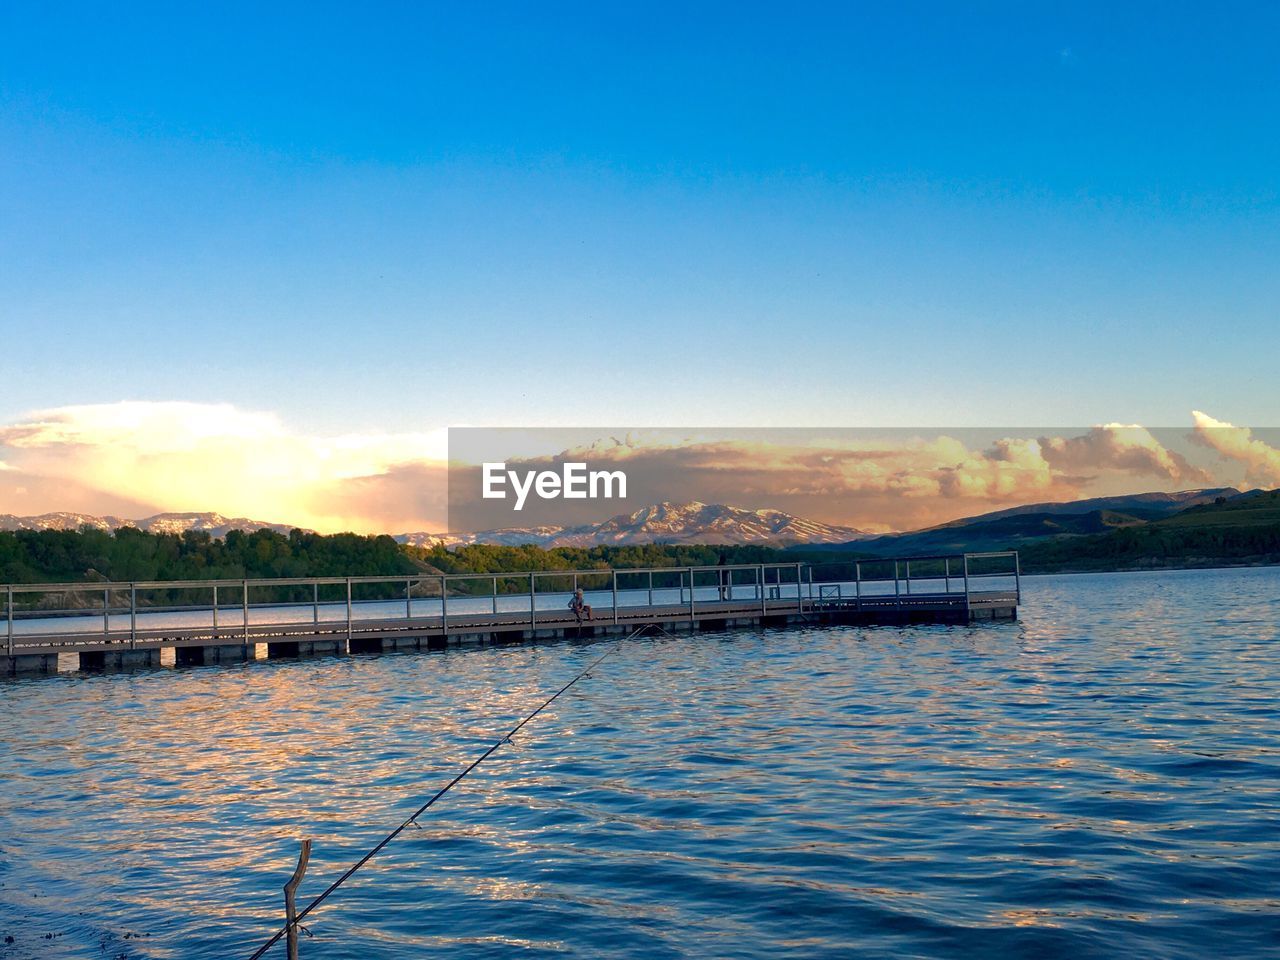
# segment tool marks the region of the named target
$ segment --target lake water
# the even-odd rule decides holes
[[[281,921],[281,886],[293,869],[301,836],[316,840],[301,899],[308,900],[512,724],[601,653],[616,651],[309,918],[302,958],[672,957],[1275,957],[1280,938],[1280,569],[1026,578],[1021,622],[974,627],[760,629],[629,641],[572,642],[93,676],[69,676],[0,682],[0,958],[168,958],[218,960],[248,956]]]

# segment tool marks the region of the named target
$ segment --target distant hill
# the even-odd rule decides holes
[[[1212,503],[1219,497],[1231,498],[1240,495],[1242,491],[1229,487],[1170,492],[1151,492],[1084,499],[1075,501],[1036,503],[996,511],[957,522],[970,523],[1026,514],[1045,514],[1060,515],[1086,514],[1098,511],[1111,511],[1153,518],[1169,515],[1196,505]]]
[[[533,544],[545,548],[653,544],[700,544],[721,545],[744,544],[817,544],[844,543],[867,536],[855,528],[827,524],[769,509],[751,510],[720,504],[711,505],[695,501],[686,503],[661,502],[599,523],[568,527],[510,528],[460,535],[418,533],[402,534],[395,538],[400,542],[418,546],[481,544],[512,545]]]
[[[1086,536],[1153,522],[1187,509],[1243,496],[1236,488],[1213,488],[1168,493],[1154,492],[1086,499],[1080,501],[1031,504],[961,519],[921,530],[861,539],[840,546],[853,552],[879,556],[898,556],[1017,549],[1052,538]]]
[[[1082,514],[1031,513],[999,517],[992,519],[977,518],[911,533],[891,535],[850,543],[846,547],[859,553],[882,556],[902,556],[1018,549],[1030,543],[1056,537],[1096,534],[1120,527],[1142,525],[1148,522],[1147,518],[1112,510],[1093,510]]]
[[[1243,564],[1280,563],[1280,491],[1258,490],[1209,503],[1196,505],[1164,518],[1100,534],[1048,539],[1022,548],[1023,569],[1044,571],[1061,570],[1122,569]]]

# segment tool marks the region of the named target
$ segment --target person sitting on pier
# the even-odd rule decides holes
[[[569,603],[569,607],[573,612],[578,623],[581,623],[584,617],[588,620],[593,619],[592,608],[585,603],[583,590],[579,587],[573,595]]]

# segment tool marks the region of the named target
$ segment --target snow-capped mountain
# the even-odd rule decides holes
[[[397,541],[414,546],[431,547],[442,544],[448,547],[476,543],[503,545],[533,544],[544,547],[649,544],[766,544],[836,544],[865,538],[867,534],[853,528],[831,525],[790,515],[778,510],[749,510],[725,505],[663,502],[597,523],[570,527],[548,526],[497,529],[466,534],[408,533],[395,536]],[[242,518],[228,518],[216,512],[198,513],[164,513],[137,520],[72,513],[55,513],[26,517],[0,514],[0,530],[77,530],[83,527],[109,531],[128,526],[159,534],[181,534],[189,530],[203,531],[218,539],[232,530],[250,532],[264,528],[288,534],[292,526]]]
[[[512,528],[467,534],[458,534],[419,532],[396,535],[394,539],[403,544],[429,548],[439,545],[448,547],[478,543],[515,546],[528,544],[547,545],[565,529],[554,526],[538,526],[526,528]]]
[[[228,518],[216,512],[200,513],[163,513],[137,521],[135,525],[144,531],[161,534],[180,534],[190,530],[206,532],[215,538],[222,538],[231,530],[253,532],[263,528],[286,534],[296,527],[292,525],[272,523],[240,517]]]
[[[860,530],[800,518],[774,509],[750,510],[720,504],[712,505],[695,502],[679,504],[667,502],[642,508],[629,515],[620,515],[598,524],[564,530],[555,539],[556,546],[588,546],[600,544],[674,543],[725,544],[768,543],[822,543],[845,542],[865,536]]]
[[[529,544],[546,547],[649,544],[843,543],[866,537],[865,533],[856,529],[801,518],[776,510],[750,510],[724,505],[710,505],[698,502],[681,503],[663,502],[595,524],[565,527],[510,528],[459,535],[417,533],[396,536],[400,542],[423,546],[477,543],[514,545]]]
[[[164,513],[137,520],[108,516],[96,516],[73,513],[49,513],[36,516],[21,517],[9,514],[0,514],[0,530],[77,530],[84,527],[106,531],[112,531],[121,527],[133,527],[150,533],[167,534],[180,534],[189,530],[208,532],[212,537],[222,538],[231,530],[250,532],[265,528],[288,534],[293,527],[289,525],[271,523],[244,518],[228,518],[216,512],[200,513]]]
[[[111,531],[123,526],[136,526],[136,521],[110,516],[95,516],[76,513],[54,512],[33,516],[18,516],[11,514],[0,514],[0,530],[10,531],[17,530],[78,530],[83,527],[107,531]]]

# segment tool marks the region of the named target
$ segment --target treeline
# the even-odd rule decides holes
[[[459,574],[519,573],[618,568],[671,567],[792,562],[810,559],[809,552],[754,546],[641,545],[543,549],[535,546],[468,545],[453,549],[404,547],[388,536],[362,536],[348,533],[324,535],[293,530],[287,535],[265,529],[250,533],[230,531],[223,540],[194,530],[180,535],[150,533],[127,527],[111,533],[87,528],[79,531],[0,531],[0,581],[13,583],[192,580]],[[831,553],[813,552],[813,559],[831,560]]]
[[[1181,526],[1159,524],[1121,529],[1105,534],[1065,538],[1022,546],[1020,552],[1023,570],[1027,572],[1050,572],[1066,570],[1111,570],[1210,565],[1225,563],[1280,563],[1280,523],[1245,526]]]
[[[322,535],[294,530],[287,535],[265,529],[250,533],[230,531],[223,540],[212,538],[208,533],[191,531],[180,535],[150,533],[126,527],[112,533],[89,529],[78,531],[0,531],[0,581],[15,583],[180,580],[303,577],[407,575],[421,572],[421,566],[390,536]]]
[[[759,546],[642,545],[544,549],[534,546],[467,545],[452,549],[404,547],[388,536],[324,535],[293,530],[287,535],[265,529],[250,533],[232,531],[222,540],[205,533],[157,534],[124,527],[114,533],[89,529],[78,531],[0,531],[0,581],[9,583],[196,580],[371,576],[404,577],[441,574],[506,574],[538,572],[811,562],[850,564],[856,555],[847,551]],[[1280,526],[1280,522],[1231,526],[1180,526],[1161,523],[1119,529],[1105,534],[1067,537],[1019,546],[1023,570],[1029,573],[1068,570],[1110,570],[1240,563],[1280,563]],[[524,590],[514,578],[501,590]]]
[[[411,556],[421,564],[451,574],[485,573],[540,572],[545,571],[704,566],[723,564],[752,564],[802,561],[809,557],[796,551],[752,545],[726,546],[670,545],[597,546],[588,548],[559,548],[545,549],[535,546],[505,546],[476,544],[447,549],[442,546],[430,548],[407,548]],[[817,554],[826,560],[831,554]]]

